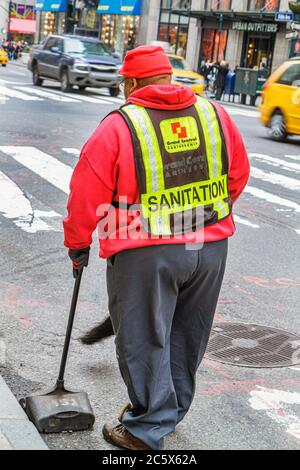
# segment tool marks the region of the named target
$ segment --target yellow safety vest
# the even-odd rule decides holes
[[[197,103],[185,109],[172,111],[146,108],[133,104],[125,105],[118,111],[124,118],[131,132],[134,150],[135,162],[139,186],[141,209],[141,219],[146,230],[154,235],[160,236],[179,235],[195,231],[204,226],[217,222],[229,216],[233,207],[228,190],[228,156],[225,140],[220,122],[213,105],[208,101],[202,98],[198,98]]]

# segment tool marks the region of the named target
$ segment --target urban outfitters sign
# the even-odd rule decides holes
[[[273,33],[274,33],[278,32],[278,28],[279,28],[278,24],[270,23],[262,23],[242,22],[233,22],[232,27],[233,30],[252,32]]]

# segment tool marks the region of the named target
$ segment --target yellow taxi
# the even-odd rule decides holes
[[[260,106],[261,120],[264,125],[269,128],[269,135],[275,140],[280,141],[284,141],[289,134],[300,135],[300,57],[289,60],[286,62],[269,77],[263,88],[262,98],[262,102]]]
[[[184,86],[187,86],[192,88],[197,95],[202,95],[205,89],[205,81],[203,76],[192,71],[192,70],[188,65],[186,61],[181,56],[173,55],[175,54],[166,53],[173,69],[173,76],[172,83]]]
[[[3,48],[3,47],[0,46],[0,63],[4,68],[7,65],[8,61],[8,56],[6,52]]]

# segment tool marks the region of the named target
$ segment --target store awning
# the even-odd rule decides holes
[[[244,21],[267,22],[275,22],[275,12],[245,11],[247,12],[242,11],[224,10],[226,11],[218,10],[183,10],[173,9],[172,12],[173,14],[186,16],[195,18],[203,20],[213,18],[219,19],[222,14],[224,20]]]
[[[141,15],[141,10],[142,0],[100,0],[98,5],[97,12],[99,14],[124,15]]]
[[[61,12],[65,12],[66,8],[66,0],[36,0],[35,10],[40,11]]]
[[[11,18],[9,26],[9,32],[13,33],[30,34],[34,34],[36,31],[36,21],[34,20],[19,19],[15,18]]]

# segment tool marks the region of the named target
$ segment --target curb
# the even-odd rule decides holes
[[[2,377],[0,376],[0,446],[0,450],[49,450],[47,446],[34,426],[28,419],[28,418]]]

